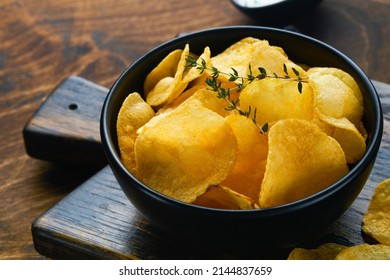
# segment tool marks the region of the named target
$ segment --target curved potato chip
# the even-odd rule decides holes
[[[368,133],[364,126],[363,122],[361,121],[357,123],[356,126],[356,127],[361,135],[365,141],[366,141],[368,137]]]
[[[191,203],[212,185],[216,185],[226,178],[234,166],[237,150],[237,141],[232,130],[223,117],[208,109],[194,104],[187,105],[183,103],[174,110],[155,120],[151,119],[152,124],[146,124],[140,131],[135,143],[135,154],[138,170],[139,178],[143,183],[161,193],[181,201]]]
[[[335,118],[346,118],[354,124],[362,120],[363,109],[363,105],[360,99],[355,94],[350,87],[347,86],[344,82],[334,75],[313,73],[308,70],[309,82],[313,89],[315,105],[323,115],[329,116]]]
[[[360,89],[358,85],[352,76],[348,73],[338,68],[330,67],[313,67],[308,70],[307,74],[311,75],[315,74],[316,75],[322,75],[329,74],[334,76],[340,79],[345,85],[351,89],[358,103],[358,106],[359,110],[357,114],[358,115],[360,115],[360,119],[362,117],[364,108],[363,99]],[[359,116],[356,117],[359,118]]]
[[[235,43],[221,53],[211,58],[212,65],[222,72],[231,73],[232,67],[238,72],[240,76],[246,76],[249,70],[248,67],[250,64],[253,76],[257,76],[260,72],[258,68],[261,67],[265,68],[270,73],[275,73],[281,76],[285,75],[283,67],[283,64],[289,62],[289,60],[287,56],[281,48],[269,45],[269,42],[265,40],[261,40],[251,37],[247,37]]]
[[[265,123],[269,123],[271,124],[281,119],[292,118],[296,118],[310,120],[313,116],[313,95],[312,90],[309,84],[303,84],[302,93],[299,93],[297,86],[297,82],[293,81],[286,81],[278,79],[270,78],[253,82],[245,87],[241,93],[240,98],[240,105],[242,110],[246,111],[250,108],[256,108],[257,112],[256,117],[256,122],[261,125]]]
[[[336,256],[336,260],[390,260],[390,246],[380,244],[374,245],[364,244],[353,246],[343,250]]]
[[[324,121],[323,118],[324,115],[320,112],[319,112],[318,108],[315,108],[313,113],[313,117],[311,121],[312,123],[317,125],[323,132],[330,136],[332,136],[334,132],[334,126]]]
[[[344,152],[346,157],[347,163],[352,164],[356,162],[361,159],[366,149],[366,145],[364,137],[360,133],[353,123],[352,123],[346,118],[334,118],[320,114],[319,114],[321,119],[326,123],[333,127],[333,131],[331,135],[334,139],[338,141],[342,148]]]
[[[307,73],[303,68],[303,67],[291,61],[290,61],[283,63],[285,64],[288,76],[292,78],[298,78],[297,72],[299,75],[299,77],[303,78],[307,78]]]
[[[202,195],[197,198],[193,203],[195,205],[211,208],[228,209],[232,210],[237,209],[246,210],[259,208],[256,204],[252,199],[234,191],[226,187],[219,185],[215,186],[212,186]]]
[[[235,114],[226,117],[226,120],[232,128],[238,143],[238,148],[237,157],[233,169],[229,175],[221,184],[239,193],[251,198],[255,201],[258,201],[262,179],[264,175],[268,151],[267,135],[261,134],[258,127],[249,119],[241,115]]]
[[[363,218],[362,227],[363,232],[381,244],[390,245],[390,179],[386,179],[379,184],[376,188],[373,195],[367,211]]]
[[[206,88],[203,86],[197,85],[187,89],[182,93],[172,102],[167,104],[160,108],[157,112],[157,114],[161,114],[166,113],[178,107],[178,106],[184,102],[198,91]]]
[[[146,77],[144,83],[144,92],[146,96],[150,93],[157,84],[158,82],[166,77],[174,77],[177,71],[178,65],[180,61],[183,50],[177,49],[168,54]]]
[[[153,110],[142,98],[138,93],[135,92],[128,95],[124,101],[120,109],[117,120],[116,127],[117,132],[118,144],[120,152],[121,159],[125,167],[132,173],[136,176],[136,166],[134,152],[134,142],[136,138],[136,132],[138,128],[139,128],[149,121],[155,114]]]
[[[347,248],[347,246],[342,245],[335,243],[325,243],[314,249],[294,248],[290,253],[288,257],[288,260],[334,260],[337,255],[343,250]]]
[[[188,103],[192,102],[205,107],[215,112],[224,117],[233,114],[234,112],[230,110],[225,110],[228,105],[225,99],[217,98],[216,92],[210,90],[203,86],[197,85],[192,87],[187,90],[172,102],[162,107],[157,113],[158,114],[166,113],[170,110],[175,109],[179,105],[184,103]],[[232,100],[238,99],[239,92],[232,90],[230,94]]]
[[[233,112],[225,109],[228,105],[228,103],[223,99],[217,98],[216,93],[207,89],[208,88],[203,88],[194,93],[187,101],[190,102],[196,101],[197,102],[203,106],[215,112],[224,117],[225,117],[234,113]],[[231,98],[233,99],[238,98],[239,94],[238,92],[232,90],[231,94]]]
[[[180,59],[177,63],[177,54],[176,52],[169,54],[167,58],[162,61],[146,78],[144,84],[144,89],[147,103],[154,107],[159,107],[164,104],[172,102],[175,98],[176,99],[186,88],[189,83],[203,74],[198,69],[186,67],[187,62],[186,60],[190,53],[189,46],[187,43],[180,56]],[[198,58],[197,62],[201,64],[202,58],[206,63],[210,63],[210,55],[211,57],[210,49],[206,47],[203,54]],[[171,64],[168,71],[164,70],[162,75],[159,72],[166,64]],[[176,65],[176,69],[174,73],[172,70],[175,69],[174,65]],[[167,59],[171,57],[172,55],[172,59]]]
[[[344,153],[337,141],[324,133],[314,124],[306,120],[292,119],[287,119],[279,121],[272,126],[268,134],[268,155],[265,174],[261,188],[260,195],[260,207],[270,207],[289,203],[311,195],[331,185],[346,174],[348,170]]]

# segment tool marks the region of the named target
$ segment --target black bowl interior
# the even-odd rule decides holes
[[[363,188],[371,170],[379,148],[383,127],[381,105],[377,94],[371,82],[359,67],[347,57],[335,49],[317,40],[292,32],[272,28],[241,26],[232,26],[200,31],[176,38],[157,47],[140,58],[124,71],[111,88],[103,107],[101,119],[101,134],[103,146],[114,174],[125,193],[140,212],[162,229],[178,234],[188,240],[202,242],[207,239],[209,244],[218,246],[234,239],[236,249],[255,243],[259,246],[275,246],[280,247],[293,246],[316,236],[345,211],[352,203]],[[200,54],[206,46],[209,46],[213,56],[223,51],[226,47],[247,36],[268,40],[270,44],[282,47],[290,58],[295,62],[316,66],[336,67],[348,72],[354,77],[362,91],[365,104],[364,123],[369,135],[366,153],[344,178],[326,189],[312,196],[290,204],[267,209],[236,211],[209,209],[182,203],[155,192],[134,178],[121,164],[118,153],[116,133],[116,118],[122,103],[129,93],[136,91],[142,95],[143,82],[146,76],[168,53],[189,43],[191,52]],[[214,238],[209,236],[212,231]]]

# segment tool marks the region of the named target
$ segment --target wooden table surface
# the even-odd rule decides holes
[[[77,1],[61,0],[0,0],[0,190],[0,259],[38,259],[45,258],[35,251],[31,233],[31,225],[34,219],[95,173],[93,168],[67,167],[31,158],[26,154],[22,134],[23,128],[42,102],[63,79],[71,75],[77,75],[108,88],[124,68],[148,50],[181,33],[225,25],[259,25],[262,24],[242,14],[228,1],[194,0],[190,1],[156,0],[143,1],[139,0],[81,0]],[[324,0],[315,10],[306,16],[291,22],[292,26],[301,32],[330,44],[351,57],[373,80],[390,83],[390,0]]]

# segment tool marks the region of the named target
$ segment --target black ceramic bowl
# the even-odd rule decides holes
[[[218,248],[229,248],[229,250],[242,250],[293,246],[316,237],[346,210],[356,198],[364,186],[375,160],[381,140],[383,125],[381,106],[377,93],[369,79],[354,62],[337,50],[317,40],[291,32],[277,29],[244,26],[218,28],[196,32],[179,37],[165,43],[150,51],[136,61],[122,73],[109,91],[102,110],[101,121],[101,138],[109,163],[118,182],[132,203],[147,219],[160,228],[170,233],[175,239],[180,237],[190,244],[204,244]],[[271,44],[282,47],[293,61],[315,66],[328,66],[337,67],[346,71],[354,77],[361,89],[365,101],[364,123],[368,132],[367,149],[362,159],[354,165],[346,176],[324,190],[304,199],[282,206],[266,209],[232,211],[205,208],[176,201],[153,190],[139,181],[127,171],[121,162],[118,153],[116,129],[116,120],[121,104],[129,93],[135,91],[142,93],[143,83],[146,75],[171,51],[178,48],[183,48],[186,43],[190,44],[191,51],[201,53],[205,46],[209,46],[214,56],[230,45],[247,36],[268,40]]]

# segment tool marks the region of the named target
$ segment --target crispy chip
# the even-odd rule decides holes
[[[160,108],[164,104],[172,102],[175,99],[184,91],[189,83],[202,75],[199,70],[195,68],[190,68],[186,67],[187,62],[186,60],[190,53],[189,46],[187,43],[183,51],[174,51],[167,56],[146,78],[144,84],[144,90],[147,103],[154,107]],[[207,63],[210,63],[210,49],[206,47],[203,54],[198,59],[198,63],[201,63],[202,59]],[[179,52],[181,59],[177,60]]]
[[[224,118],[204,107],[193,104],[187,105],[183,104],[172,111],[153,121],[151,125],[146,124],[140,131],[135,143],[135,153],[140,181],[159,192],[178,200],[190,203],[205,192],[212,185],[216,185],[226,178],[233,168],[237,151],[237,141],[231,128]]]
[[[191,96],[187,98],[184,102],[189,103],[195,103],[203,106],[215,112],[224,117],[229,115],[233,113],[233,112],[225,109],[228,105],[226,101],[217,97],[215,92],[211,91],[205,87],[195,86],[194,91]],[[175,108],[180,101],[181,97],[178,97],[174,102],[167,105],[162,108],[162,111],[169,109]],[[233,90],[231,94],[232,98],[238,97],[238,93]],[[191,93],[193,88],[190,88],[188,91]],[[186,92],[182,93],[186,95]]]
[[[337,255],[343,250],[347,248],[347,246],[342,245],[335,243],[325,243],[314,249],[294,248],[290,253],[288,257],[288,260],[334,260]]]
[[[327,124],[332,127],[332,133],[330,134],[334,139],[338,141],[342,148],[344,152],[346,157],[347,163],[352,164],[356,162],[361,159],[366,149],[365,139],[353,123],[352,123],[346,118],[335,118],[318,113],[321,120]]]
[[[271,124],[281,119],[292,118],[296,118],[310,120],[313,116],[313,95],[311,87],[307,84],[303,84],[302,94],[298,92],[296,81],[287,81],[271,78],[252,82],[252,83],[245,87],[240,96],[240,103],[242,110],[247,111],[251,108],[252,112],[255,107],[257,111],[256,118],[256,122],[259,124],[269,123]]]
[[[237,139],[238,143],[238,152],[234,167],[229,175],[221,184],[230,188],[235,191],[251,198],[255,201],[258,201],[259,194],[262,180],[264,176],[266,162],[268,151],[267,135],[259,133],[259,129],[253,122],[253,121],[241,115],[235,114],[226,117],[226,121],[230,124]]]
[[[348,172],[348,168],[343,151],[337,141],[327,135],[323,132],[314,124],[308,121],[296,119],[288,119],[279,121],[272,126],[269,132],[269,138],[268,145],[269,149],[265,174],[260,193],[260,207],[270,207],[284,204],[298,200],[318,192],[334,183]]]
[[[389,245],[390,247],[390,179],[386,179],[379,184],[376,188],[373,195],[367,211],[363,218],[362,229],[365,234],[369,236],[376,241],[382,244]]]
[[[258,68],[261,67],[265,68],[270,73],[275,73],[283,77],[284,73],[283,64],[290,61],[287,56],[281,48],[269,45],[268,41],[247,37],[232,45],[221,53],[211,58],[212,65],[222,72],[231,73],[231,68],[234,68],[241,76],[245,76],[248,72],[248,66],[251,65],[252,73],[256,77],[260,72]]]
[[[356,99],[357,103],[358,112],[356,112],[357,116],[356,117],[357,119],[362,118],[364,107],[363,102],[363,98],[360,89],[358,85],[351,75],[344,71],[340,69],[331,67],[313,67],[308,70],[308,75],[322,75],[329,74],[334,76],[340,79],[345,85],[351,89]]]
[[[197,85],[187,89],[182,93],[172,102],[161,107],[157,112],[157,114],[163,114],[175,109],[176,108],[196,93],[197,91],[205,89],[205,87],[203,86]]]
[[[374,245],[364,244],[353,246],[343,250],[336,256],[336,260],[390,260],[390,246],[380,244]]]
[[[144,93],[147,95],[157,84],[161,80],[166,77],[174,77],[178,69],[177,70],[183,51],[182,49],[177,49],[168,54],[147,76],[144,82]]]
[[[333,74],[311,71],[309,69],[308,73],[309,77],[309,81],[313,89],[314,94],[315,106],[324,115],[336,118],[342,118],[344,117],[354,124],[358,123],[361,120],[363,112],[363,104],[361,95],[357,94],[339,78]]]
[[[215,186],[212,186],[202,195],[197,198],[192,204],[210,208],[228,209],[233,210],[235,209],[238,210],[240,209],[243,210],[254,209],[258,208],[257,204],[250,198],[243,195],[234,191],[229,188],[219,185]]]
[[[138,93],[135,92],[128,95],[128,96],[123,103],[120,109],[117,120],[117,132],[118,144],[122,161],[125,167],[136,176],[136,167],[134,153],[134,142],[136,138],[136,131],[142,126],[150,120],[155,114],[153,110],[142,98]]]

